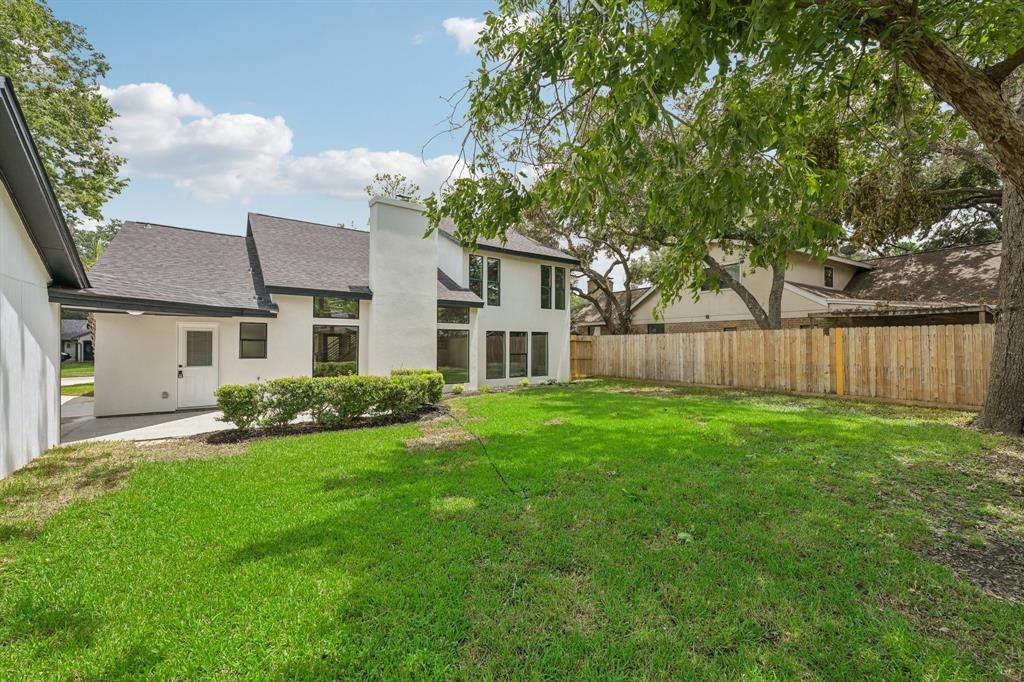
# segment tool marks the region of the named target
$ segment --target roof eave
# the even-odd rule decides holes
[[[99,312],[123,312],[136,311],[155,314],[219,317],[277,317],[276,306],[272,308],[248,308],[225,306],[214,306],[161,300],[110,296],[83,291],[51,287],[48,291],[49,302]]]

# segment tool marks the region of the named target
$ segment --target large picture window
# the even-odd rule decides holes
[[[460,324],[469,324],[470,320],[470,312],[468,307],[460,307],[439,305],[437,309],[437,322],[441,323]]]
[[[500,306],[501,296],[501,259],[488,257],[487,260],[487,304],[493,306]]]
[[[552,267],[547,265],[540,265],[541,282],[540,286],[541,296],[541,309],[551,309],[551,291]]]
[[[483,257],[479,255],[469,255],[469,289],[479,297],[483,299],[483,281],[484,277],[483,264]]]
[[[313,318],[359,319],[359,301],[355,299],[335,297],[313,297]]]
[[[509,377],[527,377],[527,361],[528,357],[527,342],[527,332],[509,332]]]
[[[326,376],[340,376],[358,373],[358,357],[359,351],[358,328],[350,326],[313,325],[313,376],[319,377]]]
[[[548,332],[538,333],[536,332],[531,334],[531,376],[535,377],[548,375]]]
[[[255,323],[241,322],[239,328],[239,358],[244,359],[265,359],[267,356],[267,331],[268,327],[267,323]]]
[[[555,269],[555,308],[559,310],[564,310],[566,306],[566,269],[560,267]]]
[[[437,369],[443,375],[445,384],[461,384],[469,381],[469,330],[439,329],[437,333]]]
[[[486,334],[486,379],[501,379],[505,378],[505,332],[501,331],[488,331]]]

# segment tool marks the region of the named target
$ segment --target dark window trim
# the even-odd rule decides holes
[[[484,257],[478,254],[469,254],[469,290],[483,300],[486,276],[485,268]],[[478,287],[474,288],[473,276],[472,275],[474,258],[479,262],[479,270],[480,276],[477,282]]]
[[[552,266],[543,264],[540,267],[541,278],[540,283],[540,305],[541,309],[552,309]]]
[[[830,266],[824,266],[824,286],[828,288],[834,288],[834,269]]]
[[[559,267],[554,270],[554,288],[555,308],[558,310],[566,310],[566,300],[567,282],[568,274],[566,268]]]
[[[266,359],[268,348],[268,323],[262,322],[239,322],[239,359]],[[243,354],[243,341],[261,341],[263,345],[263,355],[254,355],[248,356]],[[257,339],[245,338],[242,331],[243,327],[248,326],[262,326],[263,330],[263,338]]]
[[[529,349],[530,353],[529,364],[530,377],[545,377],[550,376],[550,361],[549,363],[550,337],[549,332],[531,332],[529,339]],[[536,336],[545,336],[544,349],[544,373],[536,373],[535,368],[536,355],[533,345]]]
[[[486,258],[486,304],[489,306],[500,307],[501,303],[501,259],[492,257]],[[497,266],[497,271],[495,297],[497,303],[491,303],[491,287],[490,266],[493,261]]]
[[[528,332],[524,331],[509,331],[508,336],[507,352],[508,356],[508,368],[507,372],[508,378],[520,378],[529,376],[529,349],[530,337]],[[512,353],[512,334],[521,335],[525,338],[525,353]],[[523,374],[512,374],[512,358],[514,354],[516,357],[523,356]]]
[[[485,334],[485,348],[484,359],[485,379],[494,380],[507,378],[507,360],[506,356],[508,347],[507,338],[507,332],[503,331],[487,331]],[[489,364],[487,353],[487,341],[493,336],[497,336],[500,335],[502,342],[501,354],[502,370],[500,376],[489,376]]]
[[[354,330],[356,335],[356,344],[355,375],[359,375],[360,335],[361,329],[358,325],[348,324],[314,324],[311,328],[312,351],[311,364],[311,376],[315,376],[316,360],[316,354],[317,350],[315,341],[316,337],[316,327],[342,327],[350,330]]]
[[[466,334],[465,368],[467,377],[465,382],[456,382],[449,384],[445,378],[445,385],[451,385],[464,383],[468,383],[471,378],[471,335],[469,329],[437,328],[437,340],[440,341],[442,334],[450,334],[454,333],[459,335]],[[439,372],[441,371],[440,367],[434,368]]]

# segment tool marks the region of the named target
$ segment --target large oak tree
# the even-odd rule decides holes
[[[1024,105],[1014,73],[1024,61],[1024,4],[1016,0],[646,0],[503,0],[477,42],[482,64],[467,86],[467,161],[472,172],[430,202],[432,220],[450,215],[464,236],[494,236],[520,221],[522,213],[544,201],[569,213],[610,205],[623,182],[633,181],[647,201],[648,221],[666,232],[658,283],[669,296],[700,281],[709,244],[727,241],[738,228],[751,237],[748,254],[756,266],[772,267],[793,247],[820,255],[842,235],[844,202],[854,178],[863,178],[872,160],[894,146],[910,151],[961,143],[968,132],[991,160],[1001,182],[1003,253],[992,379],[980,426],[1019,434],[1024,423]],[[536,149],[557,149],[560,162],[534,180],[524,169],[537,161]],[[951,113],[963,130],[950,126]]]

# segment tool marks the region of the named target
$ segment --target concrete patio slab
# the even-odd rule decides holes
[[[224,430],[231,427],[218,419],[221,415],[220,410],[207,410],[97,418],[93,415],[93,398],[62,396],[61,443],[109,440],[129,440],[138,441],[185,437],[205,433]]]

